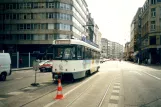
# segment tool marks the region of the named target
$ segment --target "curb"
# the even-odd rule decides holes
[[[27,68],[20,68],[16,69],[12,69],[10,70],[15,71],[28,70],[33,69],[33,67],[29,67]]]

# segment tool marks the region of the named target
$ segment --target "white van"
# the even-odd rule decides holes
[[[6,80],[6,76],[11,75],[11,59],[9,53],[0,53],[0,81],[5,81]]]

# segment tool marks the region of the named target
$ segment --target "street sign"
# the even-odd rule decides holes
[[[35,60],[33,62],[33,68],[36,72],[39,68],[39,62]]]

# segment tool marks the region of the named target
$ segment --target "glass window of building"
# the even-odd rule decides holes
[[[151,11],[151,17],[155,17],[156,15],[156,8],[152,8]]]
[[[33,36],[33,40],[39,40],[39,35],[34,34]]]
[[[39,36],[39,40],[45,40],[45,35],[37,35]]]
[[[151,31],[155,31],[155,21],[151,21]]]
[[[54,29],[54,24],[48,24],[48,29]]]
[[[150,45],[156,45],[156,36],[150,36]]]
[[[151,4],[156,4],[156,0],[151,0]]]
[[[55,3],[51,2],[49,3],[48,4],[48,8],[55,8]]]

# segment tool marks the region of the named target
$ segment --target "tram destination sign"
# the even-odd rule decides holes
[[[55,44],[70,44],[70,40],[57,40],[56,39]]]

